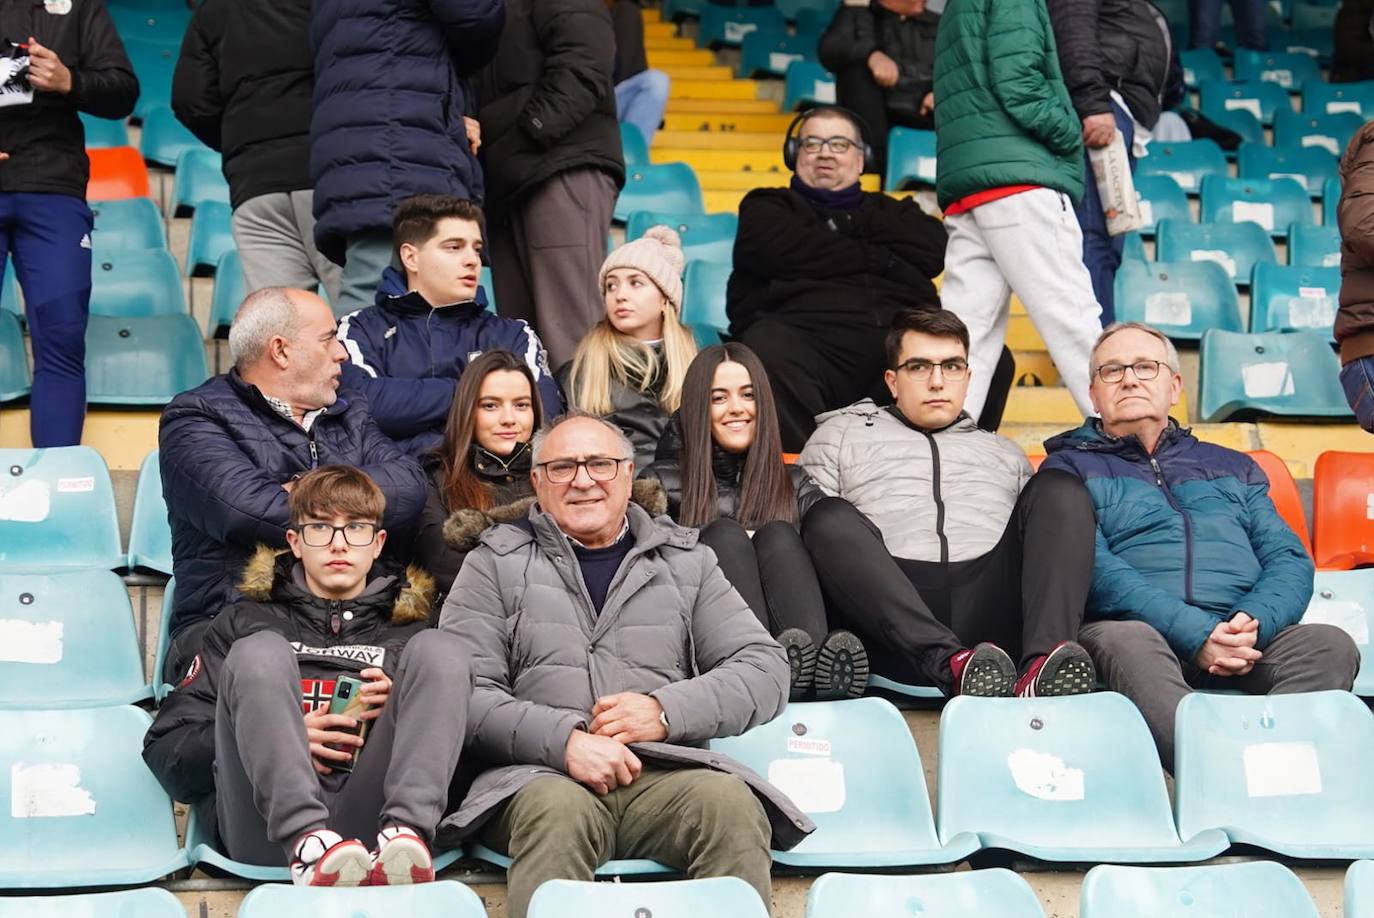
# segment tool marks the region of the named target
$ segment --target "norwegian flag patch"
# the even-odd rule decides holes
[[[308,715],[328,708],[334,692],[336,680],[332,679],[311,679],[301,678],[302,698],[302,713]]]

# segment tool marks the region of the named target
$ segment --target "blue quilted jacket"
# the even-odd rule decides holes
[[[164,410],[159,426],[160,467],[172,536],[173,569],[176,581],[171,627],[173,635],[192,621],[212,618],[234,597],[233,584],[259,543],[284,548],[288,522],[286,480],[317,466],[336,464],[359,466],[375,480],[386,496],[385,528],[404,533],[419,517],[426,498],[426,479],[418,464],[402,452],[372,421],[365,396],[345,389],[308,432],[275,412],[258,389],[232,370],[176,397]]]
[[[1181,659],[1192,660],[1218,622],[1242,610],[1259,621],[1258,649],[1302,617],[1313,590],[1314,566],[1294,532],[1278,514],[1268,494],[1268,479],[1250,457],[1236,451],[1200,441],[1171,420],[1152,457],[1135,436],[1114,439],[1101,431],[1099,419],[1090,419],[1082,426],[1045,442],[1048,457],[1041,468],[1066,470],[1083,480],[1093,499],[1097,517],[1096,555],[1086,618],[1145,621],[1161,632]]]

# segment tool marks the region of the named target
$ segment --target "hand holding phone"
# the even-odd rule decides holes
[[[325,775],[332,773],[331,765],[350,762],[353,757],[352,747],[362,742],[362,737],[351,731],[358,724],[353,718],[330,713],[327,708],[321,708],[305,715],[305,723],[312,763],[318,774]]]
[[[352,723],[351,727],[339,725],[338,731],[349,738],[337,751],[345,753],[343,758],[334,760],[332,768],[343,771],[352,771],[364,741],[368,724],[366,701],[362,690],[364,685],[361,679],[349,676],[340,676],[336,681],[328,712]]]

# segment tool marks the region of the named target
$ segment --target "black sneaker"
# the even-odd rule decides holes
[[[1077,643],[1065,641],[1059,644],[1049,654],[1036,658],[1017,682],[1016,695],[1020,697],[1055,697],[1090,693],[1094,690],[1096,683],[1095,667],[1088,652]]]
[[[811,691],[816,670],[817,650],[811,638],[803,629],[789,628],[781,632],[776,638],[786,652],[790,670],[790,700],[795,701],[802,699]]]
[[[829,633],[823,641],[819,650],[815,676],[816,700],[833,700],[861,697],[866,689],[870,672],[868,656],[859,638],[848,630],[837,630]]]
[[[1016,666],[1007,653],[995,644],[984,642],[971,649],[962,650],[952,656],[949,661],[953,694],[980,697],[1009,697],[1013,695],[1017,677]]]

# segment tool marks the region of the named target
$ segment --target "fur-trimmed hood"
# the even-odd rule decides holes
[[[445,542],[454,550],[468,552],[475,548],[482,533],[491,526],[499,523],[512,522],[528,515],[529,509],[537,500],[533,495],[484,512],[471,508],[463,508],[452,512],[444,523],[443,532]],[[668,498],[660,482],[656,480],[639,479],[633,482],[631,500],[654,518],[668,512]]]
[[[279,549],[260,544],[248,561],[240,578],[238,588],[245,597],[260,602],[269,602],[280,589],[298,590],[291,574],[298,561],[288,549]],[[436,586],[432,577],[421,568],[411,565],[405,569],[404,577],[387,571],[380,563],[372,569],[369,581],[369,588],[380,578],[390,578],[399,582],[391,612],[391,623],[397,625],[428,621],[436,596]]]

